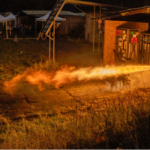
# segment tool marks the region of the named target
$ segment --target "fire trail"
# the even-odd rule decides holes
[[[62,67],[61,69],[54,72],[49,72],[40,70],[40,71],[27,70],[22,74],[20,74],[14,77],[12,80],[4,82],[5,90],[7,91],[11,91],[11,89],[14,89],[17,84],[18,83],[22,80],[28,82],[29,84],[36,85],[41,89],[43,84],[46,84],[55,86],[57,88],[65,84],[72,83],[78,81],[78,82],[82,81],[97,80],[101,80],[105,79],[109,77],[116,77],[122,75],[126,75],[138,72],[146,71],[150,70],[150,66],[145,65],[141,66],[135,66],[132,65],[128,66],[120,66],[102,67],[98,67],[90,68],[92,67],[82,68],[77,69],[74,67]]]

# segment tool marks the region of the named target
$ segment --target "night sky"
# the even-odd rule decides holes
[[[0,12],[10,11],[13,12],[17,12],[23,10],[48,10],[52,9],[54,5],[56,2],[56,0],[0,0],[1,2],[0,8]],[[91,2],[96,2],[100,3],[107,4],[115,5],[129,8],[132,7],[141,7],[146,5],[150,5],[150,0],[94,0]],[[65,9],[73,9],[71,10],[75,11],[75,9],[69,5],[70,6],[65,6]],[[92,1],[90,0],[84,0],[87,1]]]

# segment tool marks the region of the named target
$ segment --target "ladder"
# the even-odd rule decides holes
[[[44,35],[48,36],[48,34],[52,27],[54,22],[61,10],[65,4],[66,0],[57,0],[57,1],[50,14],[49,17],[48,17],[46,22],[40,32],[39,35],[38,40],[39,38],[40,37]]]

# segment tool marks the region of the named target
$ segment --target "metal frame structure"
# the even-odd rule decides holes
[[[150,33],[142,33],[141,43],[142,42],[141,47],[141,51],[142,61],[142,65],[143,63],[146,64],[150,64]]]
[[[112,13],[108,15],[102,17],[102,20],[108,19],[112,18],[110,19],[123,16],[128,16],[138,14],[142,13],[140,14],[150,14],[150,6],[143,6],[145,7],[134,8],[128,9],[121,11],[115,12],[117,13]]]
[[[53,8],[51,13],[46,22],[41,30],[37,39],[37,40],[41,37],[42,39],[46,39],[47,36],[49,39],[49,62],[51,59],[51,50],[53,50],[53,63],[55,63],[55,21],[63,7],[64,7],[64,5],[68,3],[80,5],[94,6],[94,16],[93,33],[93,51],[94,53],[95,45],[95,7],[98,6],[100,7],[100,18],[101,16],[101,8],[102,6],[107,7],[112,7],[119,8],[121,7],[111,5],[95,3],[93,2],[89,2],[77,0],[57,0],[57,1],[54,7]],[[51,35],[51,30],[53,26],[53,31]],[[98,50],[100,46],[100,42],[98,45]],[[51,41],[53,41],[53,45],[52,46]],[[100,36],[99,34],[99,38],[100,40]],[[97,51],[99,52],[99,50]]]
[[[115,54],[117,54],[116,57],[120,61],[126,62],[128,60],[133,61],[131,62],[137,61],[138,63],[139,55],[139,46],[135,46],[138,45],[139,45],[140,41],[140,35],[139,37],[140,31],[139,29],[122,28],[117,28],[116,31],[118,33],[117,31],[119,31],[119,34],[116,34],[116,47]],[[136,42],[131,40],[133,37],[137,39]]]

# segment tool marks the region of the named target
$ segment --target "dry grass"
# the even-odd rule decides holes
[[[20,116],[24,119],[17,121],[11,120],[1,117],[0,134],[0,149],[32,149],[45,149],[64,148],[92,148],[108,148],[125,148],[141,148],[145,149],[150,147],[149,141],[150,137],[150,89],[144,89],[126,93],[117,97],[104,97],[100,99],[94,98],[95,97],[89,99],[88,96],[84,98],[71,96],[74,103],[60,108],[60,107],[53,108],[53,111],[50,111],[45,114],[39,112],[35,112],[35,116],[28,118],[24,116]],[[72,65],[82,65],[79,60],[83,60],[83,65],[95,64],[92,58],[98,58],[94,55],[89,59],[90,52],[86,48],[81,51],[75,42],[73,47],[71,44],[64,47],[63,42],[58,45],[63,48],[63,51],[56,51],[59,64],[53,64],[48,62],[48,43],[35,41],[31,42],[25,41],[22,43],[15,44],[10,41],[0,41],[0,73],[0,80],[7,80],[16,74],[24,72],[29,67],[33,67],[37,69],[43,69],[50,70],[56,69],[63,63],[68,63]],[[80,58],[79,55],[73,55],[73,50],[76,49],[75,53],[80,54]],[[86,55],[81,54],[83,50]]]
[[[0,73],[0,80],[10,79],[11,78],[16,74],[24,72],[27,68],[32,67],[38,69],[47,69],[45,70],[57,69],[59,66],[67,64],[71,65],[80,66],[86,66],[99,65],[99,56],[96,54],[92,54],[92,46],[89,44],[85,44],[74,41],[59,39],[57,40],[56,49],[56,62],[58,63],[52,64],[54,63],[47,61],[49,60],[49,56],[48,41],[24,40],[16,44],[11,40],[1,40],[0,43],[0,72],[3,72],[2,76]]]
[[[137,148],[135,149],[144,148],[150,148],[149,140],[150,136],[150,101],[149,97],[150,91],[146,91],[138,90],[139,91],[129,92],[117,98],[91,99],[86,98],[82,99],[79,97],[73,97],[72,101],[76,101],[76,105],[69,106],[59,107],[54,108],[53,111],[47,112],[46,114],[38,113],[38,118],[34,119],[30,118],[31,119],[26,118],[22,120],[16,121],[12,121],[10,120],[8,125],[1,125],[0,136],[0,148],[6,149],[11,148],[23,149],[28,148],[39,149],[70,148],[119,148]]]

